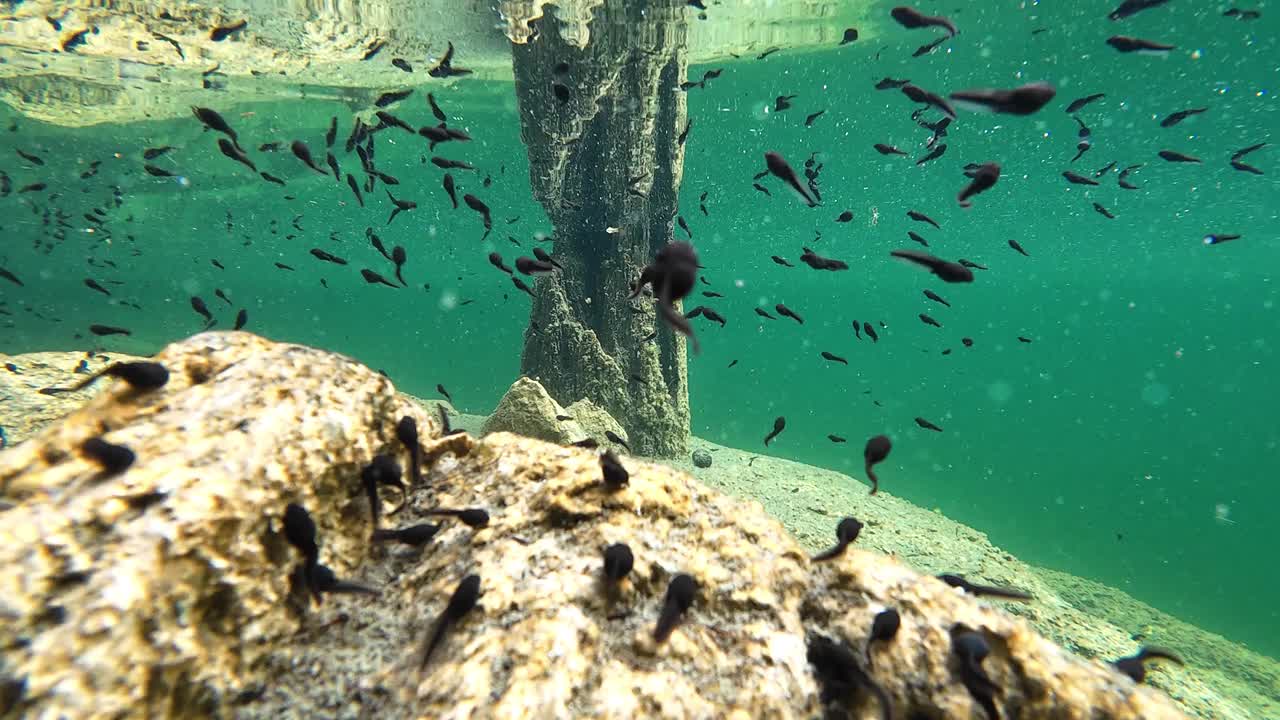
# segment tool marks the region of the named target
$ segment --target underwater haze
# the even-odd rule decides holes
[[[703,351],[688,358],[693,434],[714,442],[863,476],[862,443],[881,432],[893,438],[893,455],[877,469],[883,490],[971,525],[1025,561],[1099,581],[1274,658],[1280,658],[1280,579],[1274,571],[1280,501],[1280,288],[1280,146],[1280,7],[1223,3],[1173,0],[1114,21],[1115,0],[1069,2],[921,2],[922,11],[948,15],[961,32],[916,58],[912,51],[944,35],[937,28],[907,29],[889,19],[890,4],[869,6],[857,40],[841,46],[839,16],[832,18],[834,41],[822,46],[747,49],[688,69],[689,81],[720,68],[722,74],[687,90],[689,129],[679,207],[706,278],[683,303],[714,308],[727,322],[691,319]],[[206,328],[190,299],[200,297],[223,330],[243,311],[251,332],[345,353],[387,373],[403,392],[433,398],[441,384],[464,413],[488,414],[518,374],[531,300],[486,258],[497,251],[509,265],[536,246],[552,252],[555,229],[534,197],[512,81],[428,77],[434,59],[416,58],[402,85],[415,93],[387,109],[414,127],[436,123],[425,93],[473,140],[440,144],[393,127],[377,134],[376,165],[399,182],[354,195],[344,176],[366,183],[358,157],[342,148],[357,112],[368,121],[370,104],[343,93],[314,91],[269,101],[229,102],[215,89],[202,102],[231,124],[258,173],[222,154],[214,132],[190,115],[71,127],[37,121],[10,105],[0,118],[0,163],[10,189],[0,200],[0,265],[22,283],[0,278],[0,352],[100,349],[143,355]],[[1058,95],[1033,115],[983,114],[964,109],[929,148],[940,114],[877,82],[903,79],[938,93],[1048,82]],[[799,172],[816,168],[821,204],[810,208],[774,177],[759,178],[767,151],[779,152]],[[950,284],[889,254],[904,248],[977,263],[972,284]],[[957,202],[967,163],[999,163],[999,181],[963,208]],[[1121,53],[1105,42],[1116,34],[1176,44],[1163,54]],[[454,210],[432,156],[465,161],[476,169],[452,169],[460,207]],[[403,287],[369,237],[404,248]],[[815,271],[799,260],[804,248],[849,264],[845,271]],[[340,181],[327,172],[325,135],[336,116]],[[311,170],[289,151],[294,140],[307,142],[321,170]],[[492,232],[461,197],[480,196],[492,211]],[[92,323],[127,329],[131,335],[94,336]],[[766,449],[762,441],[780,415],[787,427]],[[372,269],[397,287],[365,281],[359,270]],[[418,204],[393,218],[393,197]],[[1073,99],[1103,95],[1068,114]],[[1206,109],[1161,125],[1174,112]],[[778,317],[779,303],[804,319]],[[174,148],[144,161],[144,149]],[[1068,182],[1068,170],[1097,185]],[[877,142],[907,153],[881,155]],[[917,163],[941,143],[945,154]],[[907,216],[923,212],[940,228]],[[313,248],[348,262],[324,261]]]

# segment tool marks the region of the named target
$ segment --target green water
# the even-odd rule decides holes
[[[778,414],[789,424],[768,452],[861,475],[861,444],[870,434],[890,433],[896,447],[880,473],[884,489],[972,525],[1026,561],[1094,578],[1273,657],[1280,657],[1275,560],[1280,470],[1277,283],[1277,147],[1249,156],[1263,177],[1233,171],[1226,161],[1239,147],[1276,140],[1280,9],[1267,7],[1254,23],[1221,18],[1221,7],[1176,1],[1117,24],[1104,19],[1114,2],[980,4],[982,8],[950,12],[964,32],[932,56],[908,57],[933,35],[890,27],[851,46],[690,68],[690,77],[724,66],[724,76],[689,94],[690,133],[681,202],[711,285],[724,299],[694,298],[727,316],[727,328],[695,320],[705,351],[689,361],[694,433],[717,442],[757,450]],[[472,162],[478,172],[455,171],[460,191],[481,195],[493,209],[494,232],[486,242],[476,213],[449,208],[422,139],[392,129],[378,135],[377,165],[402,181],[392,192],[420,205],[387,227],[391,205],[381,188],[357,208],[347,187],[310,172],[287,152],[288,141],[304,138],[320,157],[330,116],[339,116],[339,143],[349,131],[352,107],[338,102],[296,100],[228,106],[212,92],[207,103],[231,120],[262,169],[286,179],[285,189],[265,183],[218,153],[214,138],[189,117],[77,129],[50,127],[8,111],[0,121],[0,165],[19,187],[43,179],[49,191],[2,198],[0,265],[21,276],[25,289],[0,282],[0,352],[105,348],[143,354],[202,329],[188,297],[202,296],[225,329],[245,307],[252,332],[344,352],[386,372],[407,392],[430,397],[442,382],[464,412],[489,412],[516,374],[529,300],[486,262],[493,249],[510,261],[552,228],[532,198],[511,85],[465,82],[433,89],[454,126],[467,128],[475,142],[441,146],[436,154]],[[937,91],[1047,79],[1060,89],[1055,102],[1032,118],[960,114],[941,160],[916,167],[927,134],[907,117],[913,107],[899,92],[872,89],[881,77],[909,78]],[[824,205],[808,210],[768,179],[772,199],[750,187],[765,150],[779,150],[797,166],[817,151]],[[905,231],[920,232],[939,255],[986,264],[971,286],[949,286],[887,257],[890,249],[914,247]],[[358,268],[393,271],[365,239],[365,227],[407,251],[406,290],[364,284]],[[964,211],[955,202],[965,162],[1002,163],[1001,182]],[[1115,54],[1102,40],[1117,32],[1180,43],[1167,58]],[[1142,190],[1118,189],[1114,170],[1095,189],[1065,184],[1066,168],[1089,176],[1110,162],[1146,165],[1130,177]],[[1093,148],[1073,166],[1077,125],[1062,110],[1070,99],[1097,92],[1108,95],[1079,114],[1093,130]],[[802,244],[851,264],[849,273],[816,273],[797,262]],[[141,149],[165,143],[179,148],[154,162],[186,180],[143,174]],[[807,322],[759,320],[751,309],[783,302]],[[416,95],[396,112],[415,126],[431,122],[426,103]],[[109,245],[80,217],[96,206],[108,211]],[[853,337],[854,319],[886,324],[876,345]],[[129,327],[132,337],[96,339],[86,333],[90,322]],[[59,207],[73,226],[56,242],[42,214]],[[1158,118],[1195,105],[1210,111],[1165,130]],[[1163,148],[1204,158],[1203,165],[1169,164],[1155,156]],[[881,157],[870,146],[879,141],[908,149],[913,158]],[[12,148],[41,154],[47,166],[26,169]],[[1206,247],[1205,233],[1243,233],[1237,242]],[[343,268],[312,259],[313,247],[350,260]],[[764,112],[776,95],[799,95],[784,113]],[[912,207],[939,220],[941,231],[907,219]],[[107,284],[110,300],[82,285],[86,276]],[[916,415],[944,427],[941,435],[916,428]],[[822,361],[822,350],[849,358],[849,367]],[[355,155],[339,154],[345,172],[359,173]],[[284,142],[275,156],[255,149],[272,139]],[[923,298],[924,288],[941,294],[953,308]],[[919,322],[921,311],[939,320],[942,330]],[[1014,254],[1007,240],[1016,238],[1031,256]],[[1110,221],[1093,210],[1096,201],[1117,215]],[[827,112],[806,129],[803,118],[819,109]],[[788,257],[797,268],[774,265],[773,254]],[[78,178],[97,159],[97,177]]]

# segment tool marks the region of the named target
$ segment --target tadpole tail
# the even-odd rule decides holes
[[[1141,649],[1138,654],[1138,660],[1143,661],[1150,659],[1161,659],[1170,661],[1182,666],[1185,662],[1177,655],[1171,651],[1160,647],[1153,646],[1149,646]]]
[[[325,589],[327,592],[337,594],[351,594],[380,595],[380,590],[358,583],[346,581],[338,581],[330,587]]]
[[[839,543],[834,546],[811,557],[811,562],[820,562],[829,560],[840,556],[846,548],[846,544]]]
[[[447,628],[448,623],[446,618],[441,617],[437,622],[427,643],[424,648],[422,658],[420,662],[419,670],[424,672],[432,655],[442,639]]]
[[[669,603],[663,606],[663,608],[654,630],[653,637],[656,642],[661,643],[666,641],[677,625],[680,618],[680,613],[678,609]]]
[[[410,488],[416,486],[420,483],[421,475],[421,446],[415,442],[415,446],[410,449],[410,454],[412,478],[409,484]],[[446,432],[450,429],[447,420],[447,415],[444,415],[445,421],[443,427]],[[444,414],[443,406],[437,406],[441,408],[441,414]]]
[[[377,529],[379,524],[380,510],[377,486],[377,479],[366,473],[364,480],[364,487],[370,508],[372,526]]]
[[[995,586],[983,585],[972,585],[973,590],[976,594],[990,596],[1008,600],[1023,601],[1029,601],[1034,599],[1032,594],[1022,591]]]
[[[677,332],[687,337],[691,341],[695,355],[700,354],[700,344],[691,326],[685,318],[675,311],[672,304],[660,300],[657,304],[659,313],[670,327]]]
[[[96,382],[102,375],[101,371],[92,375],[69,388],[70,391],[80,391]]]

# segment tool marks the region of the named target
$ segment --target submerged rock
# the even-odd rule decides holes
[[[692,461],[695,466],[703,469],[711,467],[713,461],[712,456],[707,450],[700,448],[692,452]]]
[[[484,422],[481,431],[485,435],[496,432],[508,432],[559,444],[568,444],[583,438],[585,434],[575,421],[558,419],[572,416],[555,401],[537,381],[527,377],[519,377],[502,397],[494,411]]]
[[[0,424],[10,445],[15,445],[30,437],[47,425],[77,408],[104,388],[107,383],[102,382],[74,392],[58,392],[59,389],[69,388],[115,362],[140,359],[120,353],[42,352],[13,356],[0,354],[0,403]]]
[[[572,403],[567,409],[568,413],[583,431],[583,437],[576,439],[593,438],[604,447],[614,445],[607,438],[607,432],[611,432],[620,437],[627,439],[627,434],[619,422],[605,410],[588,399],[584,398]]]
[[[819,688],[805,651],[816,634],[845,643],[860,656],[875,613],[887,606],[901,610],[901,628],[892,642],[877,643],[869,673],[891,698],[895,716],[968,717],[980,713],[950,659],[952,628],[959,622],[982,633],[992,649],[982,666],[1001,689],[994,699],[1004,717],[1183,718],[1162,693],[1134,683],[1104,663],[1083,661],[1037,635],[1026,622],[877,553],[854,549],[820,567],[759,504],[731,499],[670,468],[623,457],[631,482],[617,491],[603,489],[597,453],[498,432],[476,441],[463,434],[440,439],[433,417],[394,392],[389,381],[348,358],[239,333],[206,333],[169,347],[156,356],[173,373],[169,386],[134,396],[116,385],[22,446],[0,454],[0,499],[16,504],[0,513],[0,686],[11,703],[0,714],[81,718],[109,715],[357,718],[466,717],[815,717],[822,714]],[[405,414],[414,417],[425,443],[424,481],[383,525],[401,527],[425,522],[432,507],[488,509],[491,522],[475,529],[449,519],[425,549],[369,548],[370,521],[359,483],[360,469],[379,451],[407,460],[393,429]],[[381,595],[334,595],[313,611],[285,602],[298,554],[281,538],[281,516],[288,501],[304,504],[319,527],[320,560],[343,578],[381,589]],[[461,580],[472,573],[480,577],[480,605],[460,618],[423,667],[422,643]],[[74,451],[82,439],[102,432],[138,453],[132,468],[101,480]],[[655,644],[653,633],[669,580],[680,572],[692,576],[698,589],[687,613],[665,643]],[[601,585],[603,548],[621,541],[634,552],[634,569],[612,593]],[[856,717],[879,711],[861,694],[837,702]]]
[[[552,398],[538,381],[522,376],[508,389],[493,412],[482,424],[481,433],[486,435],[496,432],[509,432],[562,445],[568,445],[587,439],[593,439],[602,447],[609,447],[613,444],[606,434],[610,432],[626,440],[627,435],[620,423],[607,412],[585,397],[564,408]]]
[[[169,384],[153,392],[135,393],[116,380],[99,380],[100,395],[32,439],[0,454],[0,499],[15,505],[0,514],[0,642],[5,651],[0,673],[25,685],[16,706],[20,716],[79,717],[209,715],[257,673],[251,668],[291,639],[300,622],[287,608],[288,574],[298,559],[279,533],[281,513],[290,501],[303,504],[311,513],[321,532],[321,561],[341,575],[350,571],[366,551],[367,510],[359,510],[358,471],[376,452],[395,447],[394,425],[399,416],[413,415],[425,439],[439,434],[433,418],[397,396],[388,380],[347,358],[305,347],[273,343],[246,333],[205,333],[166,348],[154,358],[170,370]],[[127,471],[106,480],[77,451],[86,439],[99,436],[133,450],[137,459]]]

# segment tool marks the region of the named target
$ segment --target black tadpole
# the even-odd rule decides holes
[[[634,556],[629,546],[623,543],[614,543],[606,548],[603,555],[603,573],[607,582],[616,583],[620,581],[632,570],[634,563]]]
[[[875,616],[866,647],[866,658],[869,668],[871,664],[871,643],[892,640],[900,629],[901,620],[899,612],[895,609],[890,608],[882,611]]]
[[[1167,660],[1183,666],[1183,660],[1171,651],[1160,647],[1150,646],[1141,648],[1135,655],[1121,658],[1112,662],[1113,666],[1137,683],[1144,683],[1146,675],[1145,661],[1153,659]]]
[[[875,495],[878,491],[878,479],[872,467],[887,458],[892,448],[890,439],[885,435],[877,435],[868,440],[864,449],[865,472],[872,483],[871,495]]]
[[[606,488],[615,491],[621,489],[629,484],[629,474],[616,455],[610,449],[600,454],[599,460],[602,472],[602,481]]]
[[[855,541],[863,527],[862,523],[854,518],[850,517],[841,520],[837,527],[837,545],[813,557],[811,561],[818,562],[829,560],[840,556],[850,544]]]
[[[305,565],[300,565],[297,571],[305,574],[301,578],[307,582],[318,602],[320,602],[324,593],[337,594],[355,594],[376,595],[380,594],[380,590],[358,583],[339,579],[329,567],[317,563],[308,571]]]
[[[416,485],[420,482],[421,450],[417,425],[414,417],[406,415],[400,419],[396,427],[396,434],[399,441],[406,446],[410,454],[410,464],[411,474],[409,480],[409,487]]]
[[[464,578],[459,584],[451,596],[445,609],[437,620],[434,628],[425,640],[419,669],[425,669],[432,655],[450,628],[456,624],[475,607],[481,594],[480,587],[481,578],[473,573]]]
[[[816,207],[818,202],[800,181],[796,172],[779,153],[770,151],[764,154],[768,173],[780,179],[809,207]]]
[[[668,586],[662,609],[653,634],[655,642],[662,643],[668,639],[671,633],[684,615],[692,605],[698,589],[697,583],[690,575],[681,573],[673,577]]]
[[[418,547],[428,542],[436,535],[440,528],[440,524],[425,523],[397,529],[375,529],[372,535],[372,542],[396,542],[414,547]]]
[[[402,286],[407,287],[407,283],[404,280],[402,275],[403,267],[407,260],[406,250],[401,246],[397,245],[392,249],[392,260],[395,266],[396,276]]]
[[[135,453],[127,447],[110,443],[99,437],[87,439],[80,447],[81,453],[100,467],[102,477],[109,477],[125,471],[132,465],[136,458]]]
[[[118,362],[87,378],[74,386],[72,390],[80,390],[92,384],[100,378],[106,376],[113,377],[123,380],[134,390],[153,390],[164,386],[170,377],[166,368],[158,363],[146,361],[137,362]]]
[[[304,507],[297,503],[289,503],[286,508],[284,516],[284,532],[287,541],[297,549],[310,566],[318,563],[319,550],[316,540],[317,529],[315,523]]]
[[[378,527],[380,516],[380,504],[378,490],[380,485],[396,486],[404,497],[408,494],[401,479],[402,471],[400,465],[388,455],[381,454],[374,457],[370,464],[361,471],[361,479],[370,505],[371,521],[374,528]]]
[[[700,352],[700,346],[687,319],[674,309],[673,303],[687,296],[696,283],[698,264],[697,253],[689,243],[672,241],[658,251],[653,262],[643,269],[630,297],[636,298],[645,286],[651,284],[656,298],[658,313],[671,328],[690,339],[696,354]]]
[[[946,282],[951,283],[966,283],[973,282],[974,278],[972,271],[962,262],[954,262],[946,261],[926,253],[914,250],[894,250],[889,254],[926,268],[936,276]]]
[[[427,515],[442,516],[451,516],[456,518],[463,523],[473,528],[478,528],[487,526],[490,519],[489,513],[485,510],[480,508],[452,509],[441,509],[439,508],[427,511]]]
[[[778,416],[775,420],[771,431],[764,439],[764,445],[767,447],[771,441],[775,439],[786,427],[786,421],[784,416]]]
[[[436,407],[438,415],[441,421],[442,431],[442,436],[448,436],[467,433],[464,428],[454,428],[451,426],[446,406],[439,403]]]
[[[889,720],[892,716],[892,702],[887,693],[858,665],[855,653],[845,642],[833,640],[820,635],[812,635],[808,642],[807,659],[812,666],[821,689],[820,699],[823,705],[843,701],[857,690],[864,689],[875,695],[879,703],[883,720]]]
[[[941,574],[936,577],[950,586],[962,589],[967,593],[977,596],[986,596],[1009,600],[1029,601],[1033,599],[1032,595],[1022,591],[972,583],[959,575],[951,574]]]
[[[961,680],[975,701],[984,708],[989,720],[999,720],[1000,716],[993,697],[999,692],[999,688],[982,667],[983,662],[990,652],[989,644],[983,635],[958,624],[952,630],[952,650],[959,663]]]
[[[629,454],[632,450],[626,440],[610,430],[606,430],[605,434],[610,441],[623,446]]]

